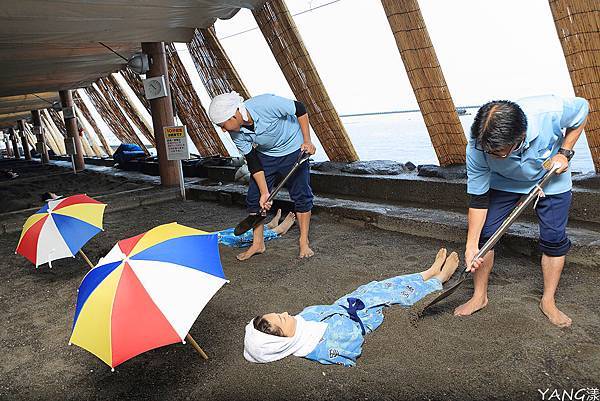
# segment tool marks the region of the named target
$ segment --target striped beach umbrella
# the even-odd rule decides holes
[[[174,223],[159,226],[137,236],[119,241],[105,257],[101,258],[96,267],[89,271],[79,287],[72,333],[70,341],[94,354],[112,368],[133,357],[148,350],[178,342],[183,342],[197,317],[214,294],[227,282],[222,269],[216,235]]]
[[[35,264],[36,268],[45,263],[50,263],[54,260],[73,256],[94,236],[103,229],[103,216],[106,205],[91,198],[86,195],[80,194],[49,201],[37,212],[28,218],[23,227],[16,252],[20,254]]]

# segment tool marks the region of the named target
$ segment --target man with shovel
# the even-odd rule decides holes
[[[516,102],[504,101],[491,101],[480,108],[471,127],[471,136],[467,149],[467,191],[471,196],[468,214],[468,228],[465,261],[474,278],[474,292],[471,299],[456,309],[454,315],[467,316],[485,307],[488,302],[487,287],[494,260],[494,250],[487,253],[485,257],[473,260],[480,248],[500,226],[517,204],[522,195],[532,190],[545,173],[542,164],[549,158],[552,165],[559,164],[558,175],[552,178],[544,188],[544,196],[537,199],[535,210],[538,217],[540,232],[539,247],[542,253],[541,264],[544,282],[544,289],[539,307],[552,323],[560,327],[569,327],[572,320],[555,306],[555,294],[565,261],[565,256],[571,245],[565,231],[572,197],[569,163],[574,154],[573,148],[584,128],[589,108],[587,101],[582,98],[570,98],[564,99],[554,96],[539,96],[522,99]]]
[[[239,151],[245,156],[252,179],[249,185],[246,202],[248,210],[251,214],[256,214],[263,210],[269,210],[272,203],[267,201],[276,180],[287,175],[303,153],[313,155],[317,149],[311,142],[308,116],[304,105],[300,102],[269,94],[255,96],[245,101],[236,91],[214,97],[209,107],[208,114],[213,123],[218,125],[224,132],[228,132]],[[300,233],[299,246],[299,258],[307,258],[315,255],[309,245],[309,230],[313,196],[310,186],[310,172],[308,162],[303,162],[285,183],[294,204]],[[249,249],[237,256],[238,260],[245,260],[266,250],[263,237],[263,224],[258,224],[253,230],[253,243]]]

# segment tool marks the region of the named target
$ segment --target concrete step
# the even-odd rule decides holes
[[[370,225],[386,230],[422,237],[431,238],[463,244],[466,238],[467,226],[466,214],[455,211],[445,211],[429,208],[414,207],[388,203],[342,199],[319,195],[315,196],[314,209],[316,213],[324,212],[352,222]],[[592,224],[581,225],[575,222],[568,229],[573,246],[569,254],[569,261],[586,266],[600,266],[600,227]],[[537,222],[528,220],[526,218],[513,224],[499,246],[527,255],[534,255],[538,253],[537,243],[538,233]],[[239,184],[210,185],[189,185],[187,198],[197,200],[208,200],[228,204],[244,204],[247,187]],[[276,197],[274,207],[292,208],[292,204],[286,191],[282,190]]]

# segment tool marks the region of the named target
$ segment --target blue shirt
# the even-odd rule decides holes
[[[526,137],[521,149],[513,152],[505,159],[496,158],[481,151],[475,149],[475,142],[472,138],[467,146],[467,193],[473,195],[481,195],[492,189],[524,194],[530,192],[546,172],[541,165],[545,160],[555,155],[562,144],[566,128],[575,128],[582,124],[588,113],[589,109],[588,102],[582,98],[572,98],[564,99],[551,95],[524,98],[516,102],[523,110],[527,118],[527,126]],[[546,186],[543,191],[549,195],[561,194],[570,190],[572,186],[570,169],[564,173],[554,177]]]
[[[265,94],[250,98],[243,103],[254,121],[254,133],[243,126],[239,132],[229,132],[235,145],[243,155],[249,154],[254,144],[257,151],[270,156],[278,157],[288,155],[300,149],[303,142],[303,138],[298,119],[295,114],[296,110],[294,100],[289,99],[270,94]]]

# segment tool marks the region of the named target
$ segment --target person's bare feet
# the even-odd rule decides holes
[[[293,212],[289,212],[286,216],[282,223],[275,227],[274,230],[277,234],[282,235],[286,234],[287,232],[292,226],[296,220],[296,216]]]
[[[456,308],[454,311],[454,316],[468,316],[486,307],[488,303],[487,295],[481,297],[477,296],[477,297],[473,296],[470,300]]]
[[[299,257],[300,259],[305,258],[309,258],[313,256],[314,255],[314,251],[309,247],[309,243],[307,240],[306,242],[300,241],[299,249],[300,247]]]
[[[441,248],[438,252],[433,263],[430,268],[420,274],[422,275],[424,281],[426,281],[440,273],[440,272],[445,260],[446,260],[447,252],[446,248]]]
[[[572,320],[564,313],[557,308],[554,300],[549,300],[547,301],[542,298],[542,299],[539,305],[539,308],[550,321],[553,324],[561,328],[566,328],[571,326]]]
[[[447,281],[454,274],[458,267],[460,261],[457,252],[452,252],[445,260],[440,272],[435,276],[443,283]]]
[[[237,255],[236,258],[240,261],[244,261],[255,255],[261,254],[265,252],[265,248],[264,244],[260,245],[256,245],[258,246],[253,245],[247,250]]]
[[[275,215],[271,221],[267,224],[267,226],[269,229],[273,229],[279,225],[279,223],[281,216],[281,209],[278,209]]]

